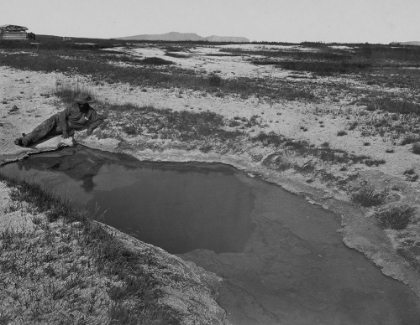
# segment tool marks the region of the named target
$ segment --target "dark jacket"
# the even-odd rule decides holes
[[[103,122],[104,118],[99,114],[90,106],[86,112],[81,112],[77,103],[74,103],[69,106],[62,112],[58,114],[60,125],[64,132],[70,129],[79,130],[88,128],[93,130]]]

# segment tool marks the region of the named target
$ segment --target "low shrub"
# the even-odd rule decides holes
[[[414,144],[413,142],[412,148],[412,152],[415,154],[419,155],[420,153],[420,142],[415,142]]]
[[[129,125],[130,126],[125,126],[123,127],[123,131],[129,135],[133,135],[137,134],[137,128],[133,126]]]
[[[368,207],[377,206],[382,204],[386,201],[385,200],[387,192],[383,191],[379,193],[375,193],[373,186],[363,186],[358,192],[353,194],[351,198],[352,202],[362,206],[364,207]]]
[[[302,153],[304,153],[308,151],[309,149],[308,150],[309,145],[308,142],[300,140],[300,141],[291,140],[287,140],[285,144],[286,147],[295,151],[299,151]]]
[[[401,142],[402,147],[403,145],[415,143],[420,141],[420,137],[418,136],[412,135],[408,135],[410,136],[405,137]]]
[[[204,144],[198,148],[201,152],[206,153],[207,153],[214,147],[210,144]]]
[[[353,130],[357,127],[358,123],[359,122],[354,121],[356,122],[354,122],[349,126],[349,130]]]
[[[364,160],[364,164],[368,166],[378,166],[386,163],[387,162],[383,159],[373,159],[369,158]]]
[[[402,100],[386,97],[382,98],[365,98],[360,102],[367,105],[367,110],[371,111],[380,110],[392,113],[409,114],[413,114],[420,115],[420,105],[414,102],[410,102],[405,100]]]
[[[334,61],[310,61],[312,62],[304,61],[285,61],[281,62],[276,62],[275,64],[280,67],[287,70],[302,71],[306,71],[314,73],[321,76],[327,76],[335,74],[352,73],[359,72],[360,70],[368,68],[370,65],[366,63],[358,62]]]
[[[412,220],[415,210],[415,208],[405,205],[401,206],[393,207],[384,211],[374,214],[379,226],[383,229],[388,229],[401,230],[406,228]]]
[[[165,49],[166,51],[171,52],[182,52],[186,50],[188,50],[180,47],[179,47],[168,45],[170,46],[166,46]]]
[[[231,127],[236,127],[241,125],[241,123],[236,120],[231,120],[228,125]]]
[[[414,175],[415,173],[415,172],[414,168],[410,168],[412,169],[405,170],[403,174],[404,175]]]
[[[219,87],[220,86],[222,82],[222,78],[219,76],[213,73],[213,75],[212,73],[208,79],[209,86],[215,87]]]
[[[189,58],[190,56],[191,55],[183,54],[179,54],[171,52],[166,52],[165,55],[168,56],[176,58]]]
[[[140,62],[144,64],[161,65],[168,65],[175,64],[171,61],[170,61],[155,57],[149,57],[151,58],[146,58],[140,61]]]
[[[268,133],[268,134],[264,132],[260,132],[259,134],[251,139],[254,142],[261,142],[263,146],[266,146],[273,145],[276,147],[280,146],[285,140],[284,138],[278,135],[273,132]]]

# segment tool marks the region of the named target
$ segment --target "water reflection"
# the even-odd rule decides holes
[[[254,197],[251,188],[236,177],[234,169],[221,165],[198,165],[141,163],[130,156],[113,154],[81,147],[61,149],[61,151],[34,155],[17,163],[4,166],[4,170],[38,182],[44,183],[48,188],[53,189],[103,216],[103,221],[108,224],[133,235],[144,241],[161,247],[172,253],[182,253],[197,249],[208,249],[217,252],[241,252],[254,228],[250,215],[253,208]]]
[[[124,160],[128,167],[129,166],[133,165],[127,164],[131,159],[133,164],[135,161],[126,156],[117,156],[106,153],[99,152],[94,150],[80,150],[83,148],[81,147],[63,149],[56,152],[39,154],[30,156],[30,157],[17,162],[17,166],[20,172],[23,170],[27,171],[31,170],[46,171],[46,170],[60,172],[68,176],[72,179],[78,182],[82,182],[81,187],[85,192],[91,192],[95,187],[94,177],[99,173],[103,165],[117,163],[122,163]]]

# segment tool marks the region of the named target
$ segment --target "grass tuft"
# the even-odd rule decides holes
[[[353,194],[351,198],[352,202],[362,206],[364,207],[368,207],[377,206],[383,204],[385,201],[387,193],[387,191],[384,191],[380,193],[376,193],[374,188],[372,187],[374,186],[364,186],[357,192]]]
[[[222,83],[222,78],[219,76],[213,73],[213,75],[212,73],[208,79],[209,86],[214,87],[219,87]]]
[[[413,217],[416,210],[415,208],[406,205],[393,207],[384,211],[376,213],[375,216],[379,226],[383,229],[388,229],[401,230],[406,228],[411,222]]]
[[[260,132],[259,134],[251,139],[254,142],[261,142],[263,146],[268,146],[272,145],[276,147],[280,146],[281,144],[285,142],[285,139],[281,136],[273,132],[268,133],[268,134],[264,132]]]
[[[413,142],[412,148],[412,152],[415,154],[420,155],[420,142],[415,142],[414,144]]]
[[[349,130],[353,130],[357,127],[358,123],[359,122],[354,121],[356,122],[351,123],[350,127],[349,125]]]
[[[73,103],[76,96],[81,93],[91,96],[93,98],[95,97],[92,90],[88,87],[81,84],[77,81],[73,84],[72,85],[61,82],[63,81],[57,80],[55,86],[52,90],[52,93],[62,99],[64,103]]]

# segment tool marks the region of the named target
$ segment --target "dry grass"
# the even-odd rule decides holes
[[[117,239],[88,217],[83,211],[77,210],[37,185],[8,178],[0,174],[0,179],[12,187],[11,197],[15,203],[10,209],[24,213],[29,212],[35,215],[33,221],[35,229],[31,231],[10,228],[0,233],[0,284],[3,289],[0,293],[0,312],[3,324],[99,324],[178,324],[179,316],[173,310],[158,303],[161,294],[153,275],[146,271],[147,265],[156,264],[152,255],[140,255],[125,248]]]
[[[250,78],[241,78],[224,80],[213,74],[208,77],[195,74],[188,70],[170,66],[167,62],[152,60],[141,61],[133,58],[130,67],[117,66],[110,62],[110,53],[104,54],[94,49],[86,52],[73,49],[65,51],[55,49],[38,51],[36,57],[30,53],[0,53],[0,65],[10,66],[19,69],[46,72],[58,71],[65,73],[72,73],[92,76],[97,83],[107,82],[112,84],[118,82],[127,83],[133,86],[143,86],[169,88],[174,87],[201,91],[216,94],[222,97],[226,94],[238,94],[246,99],[250,96],[265,97],[278,100],[316,101],[317,97],[309,90],[283,85],[276,86],[261,84],[261,80]],[[121,58],[119,53],[114,53],[114,61],[118,62]]]
[[[360,205],[364,207],[369,207],[381,205],[385,203],[385,200],[387,195],[387,191],[383,191],[379,193],[378,194],[372,186],[363,186],[358,192],[354,193],[353,193],[351,198],[353,203]]]
[[[384,229],[388,229],[401,230],[406,228],[412,221],[414,214],[416,210],[415,208],[408,206],[405,205],[401,206],[392,207],[384,211],[374,214],[379,226]]]
[[[56,80],[55,86],[52,90],[52,94],[58,96],[62,101],[66,103],[70,103],[74,102],[74,98],[81,93],[89,95],[93,98],[95,97],[91,88],[81,83],[76,79],[75,79],[74,83],[70,84],[65,83],[61,80]]]

